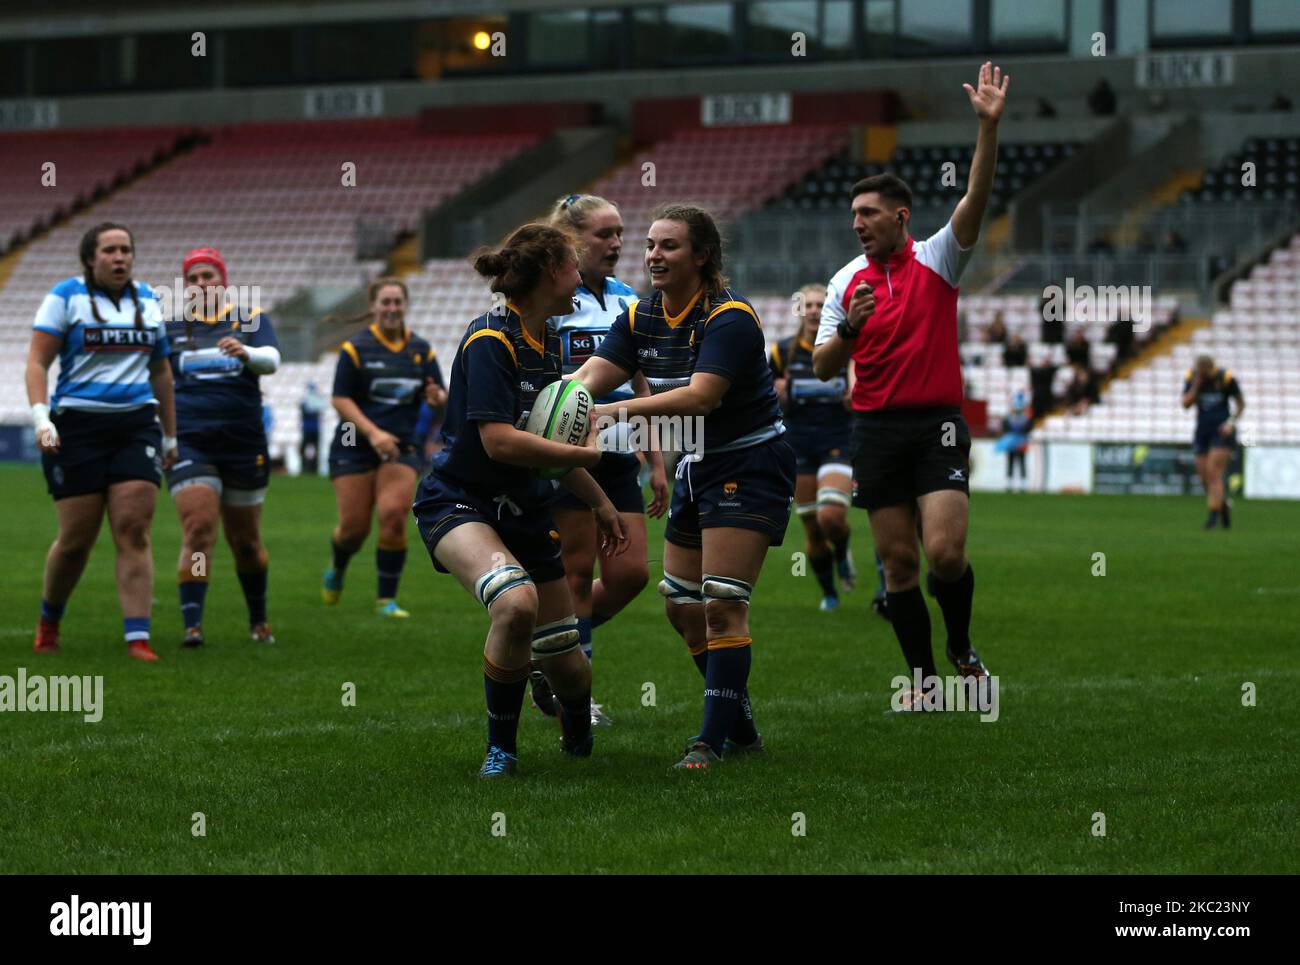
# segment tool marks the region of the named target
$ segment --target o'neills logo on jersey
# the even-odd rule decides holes
[[[156,343],[157,331],[151,328],[101,327],[86,327],[83,331],[83,345],[89,351],[116,352],[140,352],[151,351]]]

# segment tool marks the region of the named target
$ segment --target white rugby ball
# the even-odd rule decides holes
[[[593,407],[593,400],[587,389],[579,381],[568,379],[550,383],[539,392],[531,410],[525,426],[526,431],[550,440],[571,445],[582,445],[587,438],[589,418]],[[541,471],[544,477],[553,478],[568,472],[568,467]]]

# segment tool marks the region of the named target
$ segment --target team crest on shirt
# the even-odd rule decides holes
[[[741,505],[739,500],[735,499],[738,489],[738,483],[734,481],[723,483],[722,491],[725,499],[718,504],[720,508],[737,508]]]

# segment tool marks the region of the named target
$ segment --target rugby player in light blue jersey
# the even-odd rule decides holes
[[[182,545],[178,567],[179,592],[184,630],[183,647],[194,648],[204,645],[202,618],[209,576],[208,562],[215,542],[219,520],[223,524],[247,607],[251,638],[258,643],[275,643],[267,618],[268,556],[260,535],[260,516],[271,471],[259,378],[275,372],[281,358],[271,319],[259,308],[225,302],[228,270],[220,253],[211,247],[191,250],[181,263],[188,293],[203,293],[202,304],[185,303],[183,317],[167,323],[175,390],[179,438],[178,462],[167,473],[168,487],[181,521]]]
[[[129,656],[150,662],[159,659],[149,644],[153,579],[150,529],[162,472],[176,460],[176,430],[168,342],[157,299],[150,287],[131,278],[135,248],[132,233],[123,225],[101,222],[82,236],[79,253],[83,273],[60,282],[45,298],[36,315],[26,367],[26,385],[47,486],[56,506],[59,528],[44,568],[41,609],[33,650],[44,653],[59,651],[59,626],[67,602],[84,569],[106,513],[117,553],[116,576]],[[48,370],[57,356],[61,368],[52,401],[48,395]]]
[[[565,570],[579,622],[580,645],[590,659],[593,630],[611,619],[638,595],[648,582],[646,523],[647,510],[639,480],[640,463],[635,452],[606,448],[599,464],[590,471],[622,517],[630,539],[629,550],[619,557],[600,558],[600,578],[593,580],[597,554],[597,530],[590,508],[572,493],[562,494],[552,510],[561,539]],[[582,280],[574,296],[574,312],[550,320],[559,335],[564,374],[569,377],[594,353],[616,319],[638,295],[631,287],[613,277],[621,252],[624,227],[617,206],[602,197],[572,194],[556,202],[549,222],[573,235],[579,246],[579,269]],[[648,513],[658,519],[667,510],[669,494],[661,452],[646,452],[653,498]],[[596,401],[608,404],[651,393],[643,375],[639,374]],[[533,671],[532,703],[551,717],[559,711],[540,671]],[[601,705],[592,701],[592,724],[611,724]]]

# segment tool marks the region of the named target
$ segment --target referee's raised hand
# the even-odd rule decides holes
[[[861,280],[851,296],[846,316],[846,326],[858,332],[875,311],[875,300],[872,286]]]

